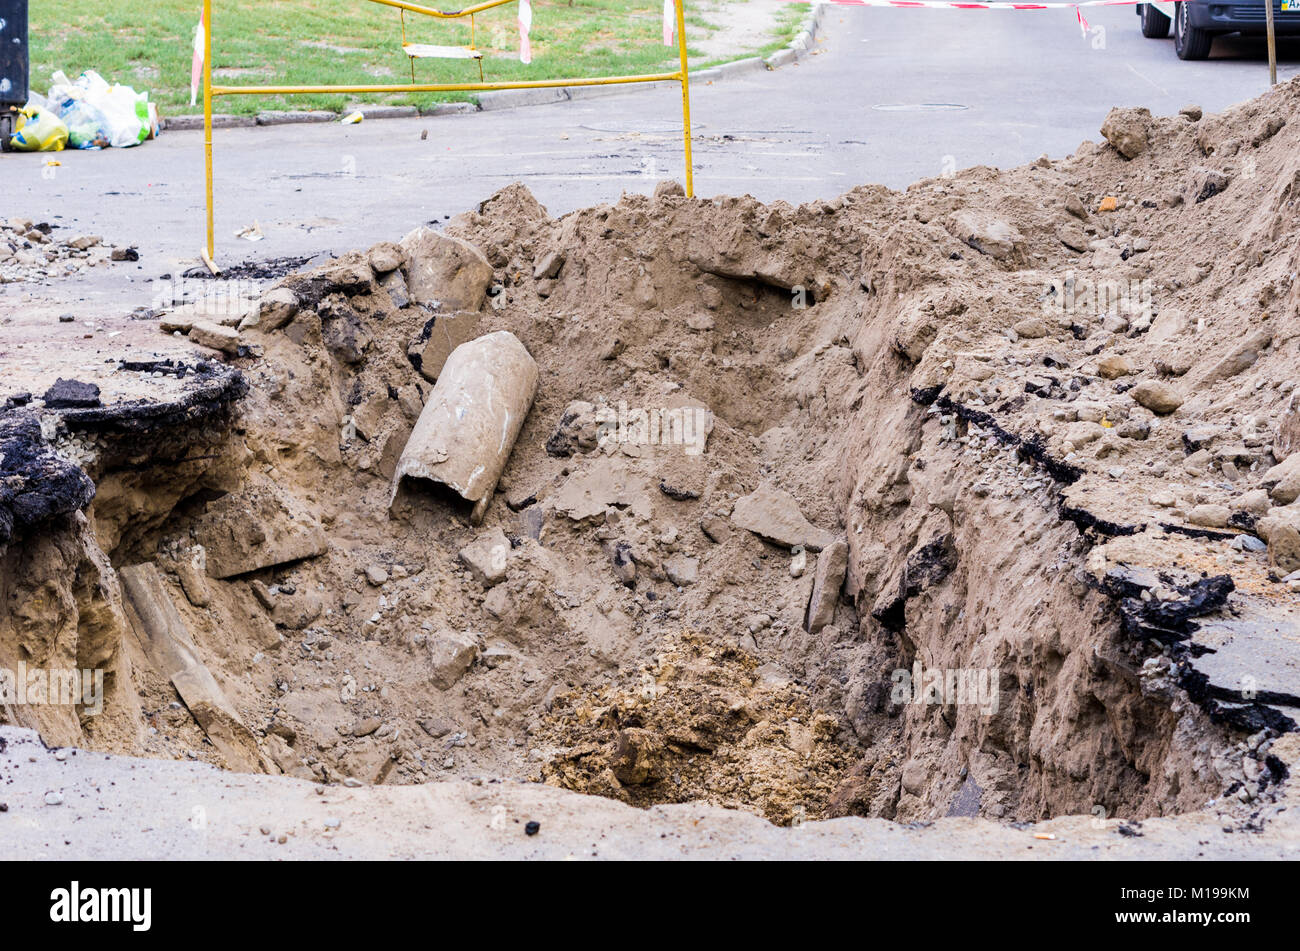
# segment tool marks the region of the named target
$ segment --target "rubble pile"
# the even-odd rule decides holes
[[[1026,821],[1063,813],[1139,818],[1212,808],[1230,828],[1260,828],[1300,752],[1293,735],[1300,702],[1300,406],[1297,395],[1300,84],[1293,82],[1219,116],[1117,110],[1072,156],[1002,172],[979,167],[896,191],[870,186],[799,207],[744,198],[687,199],[675,183],[555,219],[519,184],[500,191],[438,232],[427,229],[290,274],[223,322],[163,317],[161,332],[186,333],[236,372],[247,394],[166,418],[166,437],[114,423],[108,398],[92,422],[79,409],[33,408],[46,450],[74,458],[95,484],[95,499],[49,519],[40,545],[8,546],[0,560],[0,594],[17,607],[0,626],[0,658],[82,656],[82,639],[105,652],[117,686],[111,717],[33,724],[86,744],[344,783],[413,783],[451,776],[536,780],[644,805],[705,799],[788,823],[844,813],[918,821],[951,814]],[[518,357],[473,360],[487,346]]]
[[[0,283],[31,282],[67,276],[88,268],[97,267],[113,262],[129,262],[139,260],[138,252],[132,246],[107,244],[100,235],[77,234],[64,237],[54,233],[58,225],[15,217],[0,221]]]

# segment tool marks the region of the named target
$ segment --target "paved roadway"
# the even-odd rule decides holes
[[[834,195],[865,181],[900,187],[951,165],[1012,165],[1071,152],[1083,139],[1097,139],[1100,121],[1113,104],[1144,104],[1165,115],[1192,101],[1211,111],[1252,97],[1267,88],[1263,41],[1220,40],[1208,62],[1179,62],[1170,41],[1144,40],[1131,7],[1089,9],[1093,34],[1084,39],[1070,11],[977,11],[836,7],[826,16],[820,52],[782,70],[752,73],[694,87],[696,189],[702,195],[748,192],[760,198],[799,201]],[[626,94],[463,116],[226,130],[216,132],[218,259],[228,262],[362,246],[462,211],[514,179],[523,179],[554,214],[618,197],[621,191],[648,191],[659,178],[682,176],[676,88],[643,88]],[[193,264],[202,236],[202,133],[177,131],[136,149],[61,153],[53,178],[43,177],[41,155],[0,155],[0,213],[55,218],[76,229],[139,244],[140,267],[59,285],[66,299],[128,304],[148,303],[147,279]],[[1300,46],[1293,41],[1280,48],[1282,79],[1300,70]],[[234,238],[234,232],[257,219],[268,237],[255,245]],[[0,313],[17,301],[13,287],[0,289]]]

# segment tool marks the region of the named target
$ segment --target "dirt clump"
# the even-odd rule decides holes
[[[754,656],[735,646],[717,647],[711,639],[691,633],[667,637],[660,652],[628,683],[557,695],[539,737],[543,781],[562,787],[611,797],[637,805],[705,800],[728,807],[750,809],[783,826],[822,817],[848,760],[847,751],[834,741],[838,725],[832,717],[814,710],[805,692],[774,668],[759,668]]]

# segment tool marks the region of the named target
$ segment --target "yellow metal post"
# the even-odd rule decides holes
[[[1270,79],[1270,85],[1277,85],[1276,61],[1275,30],[1274,22],[1273,0],[1264,0],[1266,11],[1266,32]]]
[[[684,15],[684,0],[674,0],[678,38],[680,69],[680,79],[682,94],[685,167],[685,192],[688,197],[693,197],[693,173],[692,160],[689,85]]]
[[[203,44],[204,122],[206,221],[206,264],[215,274],[214,202],[213,191],[212,115],[211,54],[211,0],[203,0],[203,27],[204,31]]]

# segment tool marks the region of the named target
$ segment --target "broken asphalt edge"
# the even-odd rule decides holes
[[[1250,733],[1266,727],[1280,734],[1298,730],[1296,721],[1274,707],[1295,707],[1300,699],[1292,695],[1267,692],[1247,697],[1239,691],[1211,683],[1209,677],[1194,665],[1199,653],[1189,639],[1199,627],[1195,620],[1223,608],[1235,586],[1228,575],[1207,577],[1185,586],[1166,578],[1179,596],[1166,602],[1145,603],[1140,596],[1141,585],[1113,571],[1101,580],[1080,576],[1083,583],[1109,598],[1125,636],[1167,648],[1175,664],[1175,681],[1211,720]],[[1040,440],[1022,437],[1002,427],[993,414],[970,407],[952,399],[941,386],[911,389],[913,403],[945,411],[989,430],[998,442],[1014,450],[1020,458],[1042,470],[1060,486],[1072,485],[1083,473],[1076,467],[1051,457]],[[1058,494],[1058,512],[1062,519],[1073,523],[1090,547],[1105,538],[1141,533],[1147,525],[1123,525],[1103,519],[1083,508],[1071,506]],[[894,618],[912,592],[902,591],[894,604]],[[872,612],[877,621],[889,627],[889,619]]]
[[[213,114],[213,128],[227,128],[334,122],[353,112],[361,112],[365,120],[460,115],[615,95],[626,92],[622,86],[577,86],[534,89],[487,91],[478,95],[478,104],[466,102],[441,103],[425,108],[378,104],[358,105],[338,113],[326,110],[296,111],[270,110],[251,115]],[[690,77],[692,81],[709,83],[762,71],[773,71],[795,63],[815,48],[825,12],[831,5],[825,0],[816,0],[795,37],[783,48],[765,58],[753,56],[693,72]],[[194,131],[203,129],[203,115],[185,115],[162,119],[161,127],[165,131]],[[651,87],[668,86],[670,82],[644,84]]]

